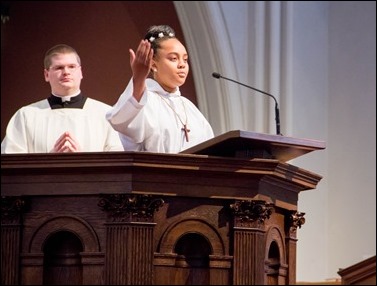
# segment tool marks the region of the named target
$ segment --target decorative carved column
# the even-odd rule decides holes
[[[21,240],[22,212],[24,209],[25,201],[19,197],[1,197],[1,285],[19,285],[19,258],[21,245],[20,244]]]
[[[108,214],[108,219],[106,225],[107,230],[106,233],[107,245],[105,261],[105,285],[150,285],[154,284],[153,269],[153,257],[154,253],[153,244],[153,232],[155,224],[153,218],[154,213],[164,204],[163,200],[159,198],[154,198],[149,195],[135,195],[118,194],[114,195],[104,195],[101,199],[98,205]]]
[[[265,253],[265,238],[264,221],[269,218],[273,210],[273,205],[260,200],[252,200],[248,201],[237,201],[233,204],[229,205],[234,215],[234,241],[233,245],[234,249],[233,280],[233,285],[261,285],[265,284],[264,277]]]
[[[297,212],[296,210],[291,210],[293,211],[289,211],[285,218],[286,218],[285,227],[286,225],[286,238],[287,260],[287,264],[290,265],[288,272],[288,285],[292,285],[296,284],[296,260],[297,238],[297,228],[301,228],[301,226],[306,222],[304,217],[305,213],[301,212]]]

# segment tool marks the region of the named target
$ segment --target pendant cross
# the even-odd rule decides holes
[[[186,140],[186,142],[189,142],[188,132],[190,132],[190,131],[187,127],[185,123],[183,126],[184,127],[180,129],[183,131],[184,131]]]

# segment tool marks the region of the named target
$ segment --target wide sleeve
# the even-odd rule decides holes
[[[143,142],[146,132],[146,118],[144,112],[147,101],[147,88],[139,103],[133,96],[133,83],[131,79],[125,90],[121,95],[116,103],[106,114],[106,118],[112,127],[119,132],[119,136],[125,151],[141,151],[144,149]]]
[[[29,153],[28,142],[25,120],[25,116],[22,108],[16,112],[12,117],[7,126],[6,134],[1,144],[1,153]]]
[[[125,90],[121,95],[116,103],[106,114],[106,118],[110,123],[114,129],[123,134],[127,134],[127,128],[130,123],[135,119],[145,105],[146,103],[146,98],[145,91],[139,103],[132,95],[133,91],[133,83],[131,79]]]

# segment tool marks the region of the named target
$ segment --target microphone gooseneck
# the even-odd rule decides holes
[[[259,92],[269,96],[273,98],[275,102],[275,115],[276,127],[276,131],[277,135],[282,135],[280,132],[280,122],[279,109],[277,99],[273,95],[248,85],[242,83],[229,78],[225,77],[220,74],[216,72],[213,72],[212,75],[213,77],[218,79],[222,78],[233,82]]]

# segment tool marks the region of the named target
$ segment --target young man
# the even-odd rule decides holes
[[[61,44],[53,47],[47,51],[44,60],[44,73],[45,81],[51,85],[51,94],[48,98],[20,108],[12,117],[7,127],[6,135],[1,144],[1,153],[36,153],[59,152],[87,152],[110,151],[119,151],[123,150],[118,134],[111,126],[105,117],[106,113],[111,107],[102,102],[86,97],[81,93],[80,86],[83,77],[80,58],[77,52],[70,46]]]

